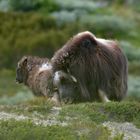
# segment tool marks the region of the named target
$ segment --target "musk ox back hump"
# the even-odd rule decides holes
[[[125,56],[121,50],[118,46],[118,44],[114,41],[96,38],[92,33],[86,31],[76,35],[65,44],[61,49],[57,51],[52,59],[52,63],[54,70],[54,71],[59,70],[63,70],[67,71],[68,68],[70,72],[78,81],[79,85],[81,89],[81,96],[86,99],[84,100],[89,100],[98,99],[98,90],[100,89],[104,91],[107,95],[108,98],[112,100],[121,100],[126,95],[127,91],[127,61]]]

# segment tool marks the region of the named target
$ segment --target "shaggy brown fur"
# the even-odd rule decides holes
[[[125,56],[122,51],[118,46],[118,44],[114,41],[101,39],[97,38],[91,33],[87,31],[83,32],[76,35],[67,42],[61,49],[56,52],[51,61],[52,62],[53,70],[54,72],[59,70],[63,70],[67,73],[69,69],[70,74],[74,76],[77,80],[81,90],[81,96],[83,101],[87,101],[98,100],[103,95],[100,95],[99,91],[104,91],[100,94],[105,93],[108,99],[120,101],[121,100],[126,96],[127,92],[127,61]]]
[[[52,73],[52,66],[50,61],[46,58],[42,58],[30,56],[25,56],[21,58],[21,59],[18,63],[16,75],[16,81],[20,83],[24,83],[26,85],[33,91],[34,95],[39,96],[43,96],[52,97],[52,100],[58,104],[59,102],[66,103],[75,102],[77,97],[77,95],[75,99],[75,91],[77,94],[78,90],[77,83],[76,84],[76,79],[72,76],[62,71],[57,71],[54,73]]]
[[[42,58],[30,56],[25,56],[24,55],[18,63],[18,64],[16,72],[16,81],[20,83],[23,83],[29,87],[33,92],[36,96],[52,96],[53,87],[52,82],[53,84],[52,73],[50,62],[49,59],[45,58]]]

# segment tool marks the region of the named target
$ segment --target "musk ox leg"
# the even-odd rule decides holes
[[[51,100],[56,106],[60,106],[61,104],[60,98],[58,92],[54,92],[53,97],[50,98],[50,102]]]
[[[106,95],[107,94],[103,91],[99,89],[98,91],[99,97],[101,101],[107,103],[105,102],[110,102],[110,101]]]

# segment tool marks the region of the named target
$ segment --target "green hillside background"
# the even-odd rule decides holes
[[[123,103],[110,103],[106,105],[99,103],[89,103],[64,106],[58,120],[62,121],[67,113],[71,117],[76,117],[82,121],[80,122],[72,121],[72,126],[64,128],[57,126],[53,126],[48,128],[40,126],[36,126],[31,122],[25,121],[21,122],[11,121],[4,121],[0,119],[0,135],[0,139],[21,139],[37,139],[42,140],[43,138],[56,139],[92,139],[96,134],[96,132],[100,132],[101,136],[97,135],[96,139],[102,140],[106,140],[110,134],[110,132],[101,126],[96,125],[111,119],[108,114],[109,112],[112,116],[113,121],[133,122],[139,129],[140,125],[140,113],[139,115],[140,107],[140,0],[0,0],[0,110],[19,114],[24,113],[24,115],[32,116],[34,112],[42,114],[45,116],[49,112],[53,105],[42,99],[36,99],[28,88],[23,85],[16,84],[15,79],[15,71],[18,60],[24,55],[34,55],[51,58],[56,50],[63,46],[69,38],[81,31],[89,30],[98,37],[101,38],[117,40],[126,55],[128,59],[129,70],[128,85],[128,95]],[[90,128],[90,134],[77,135],[76,131],[72,131],[84,127]],[[123,139],[123,135],[117,135],[114,139],[118,140]],[[90,117],[95,119],[87,119],[84,113]],[[102,116],[100,113],[100,109],[104,110]],[[54,130],[58,134],[53,135]],[[10,127],[15,129],[11,132]],[[78,113],[83,117],[79,118]],[[31,129],[31,133],[26,133]],[[20,137],[21,133],[25,136]],[[116,109],[116,113],[112,111]],[[21,123],[24,126],[21,128]],[[29,108],[26,111],[25,108]],[[79,112],[75,111],[79,110]]]

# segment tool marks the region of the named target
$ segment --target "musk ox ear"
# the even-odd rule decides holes
[[[21,65],[22,64],[24,66],[28,65],[27,64],[27,56],[24,56],[22,59]]]
[[[26,56],[25,55],[22,59],[22,66],[28,69],[29,72],[31,70],[31,66],[32,65],[28,64],[28,57]]]
[[[96,40],[93,40],[92,38],[92,40],[89,38],[82,40],[81,45],[81,47],[88,48],[92,47],[96,47],[97,45],[97,44]]]

